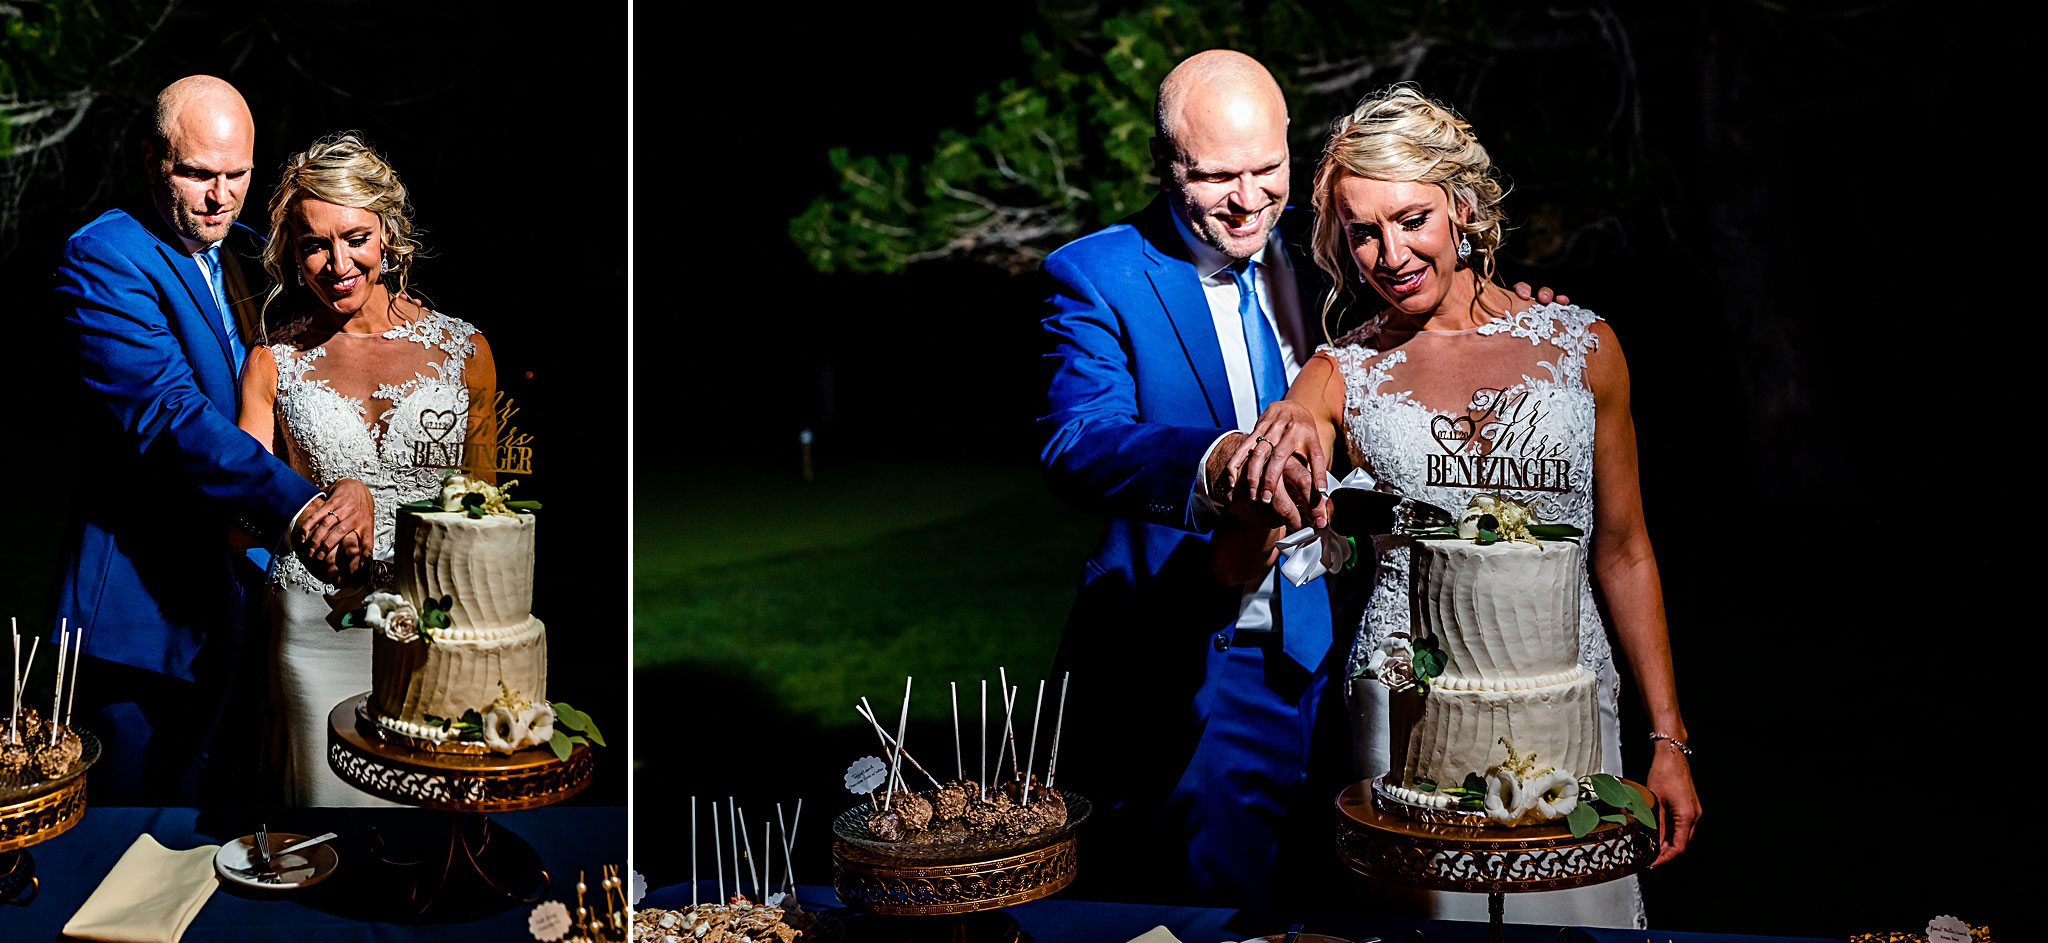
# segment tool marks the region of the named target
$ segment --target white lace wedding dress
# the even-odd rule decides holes
[[[1353,464],[1368,471],[1382,489],[1418,498],[1458,513],[1474,494],[1499,492],[1524,503],[1537,503],[1541,521],[1573,524],[1587,534],[1581,541],[1589,547],[1593,528],[1594,397],[1586,381],[1586,361],[1598,348],[1594,314],[1574,306],[1539,305],[1470,330],[1451,332],[1388,331],[1377,318],[1322,349],[1336,361],[1345,384],[1343,435]],[[1510,895],[1508,918],[1517,923],[1627,927],[1644,926],[1639,888],[1633,878],[1567,891]],[[1368,606],[1349,661],[1353,672],[1390,633],[1408,631],[1409,543],[1405,536],[1375,538],[1379,566]],[[1619,681],[1581,557],[1580,663],[1598,673],[1601,749],[1606,772],[1621,773],[1617,708]],[[1389,769],[1388,690],[1369,675],[1350,681],[1347,692],[1354,714],[1354,740],[1362,777],[1378,776]],[[1487,919],[1483,893],[1390,894],[1413,901],[1427,916],[1471,920]]]
[[[388,589],[397,505],[437,495],[444,470],[453,464],[445,447],[462,443],[473,402],[464,376],[478,336],[473,325],[430,311],[425,317],[382,334],[341,334],[303,322],[272,334],[283,341],[269,346],[278,366],[275,416],[286,462],[324,490],[345,477],[366,483],[375,501],[375,565],[369,582],[337,588],[314,577],[293,553],[274,555],[264,603],[270,669],[267,720],[269,773],[282,789],[281,801],[290,806],[390,805],[342,782],[325,760],[329,714],[337,704],[371,687],[371,629],[341,627],[342,615],[361,607],[368,592]],[[478,409],[489,408],[488,398],[480,395]]]

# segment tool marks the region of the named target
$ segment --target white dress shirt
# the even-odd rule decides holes
[[[1190,250],[1212,317],[1235,412],[1236,431],[1249,433],[1255,426],[1259,415],[1256,390],[1239,305],[1241,296],[1231,269],[1238,261],[1197,238],[1177,209],[1171,215],[1179,234]],[[1295,275],[1276,226],[1257,260],[1253,280],[1259,303],[1277,340],[1289,384],[1298,376],[1302,360],[1297,345],[1305,338]],[[1238,631],[1272,631],[1271,603],[1275,574],[1270,568],[1259,583],[1246,585],[1236,626]],[[1219,437],[1204,454],[1194,473],[1193,491],[1197,506],[1213,514],[1224,511],[1208,497],[1204,473],[1211,453],[1224,437]]]

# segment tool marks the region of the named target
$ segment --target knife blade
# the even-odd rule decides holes
[[[1344,536],[1360,537],[1407,534],[1453,524],[1457,519],[1455,515],[1431,503],[1388,492],[1345,486],[1330,490],[1328,494],[1333,506],[1330,522],[1331,529]]]

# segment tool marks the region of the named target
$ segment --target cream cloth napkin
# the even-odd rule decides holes
[[[219,885],[212,863],[219,845],[205,845],[185,851],[169,851],[148,834],[139,836],[62,930],[66,936],[109,943],[176,943]]]
[[[1182,943],[1170,930],[1161,924],[1128,942],[1131,943]]]

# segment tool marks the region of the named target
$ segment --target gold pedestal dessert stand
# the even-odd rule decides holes
[[[1375,780],[1351,784],[1337,796],[1337,853],[1353,871],[1379,880],[1426,889],[1488,893],[1489,941],[1504,940],[1504,894],[1586,886],[1618,879],[1640,870],[1655,857],[1657,834],[1631,817],[1619,823],[1602,822],[1586,836],[1574,838],[1565,823],[1509,828],[1491,828],[1410,818]],[[1656,796],[1640,785],[1629,781],[1654,805]]]
[[[86,808],[86,772],[100,756],[102,746],[94,735],[80,727],[71,728],[81,740],[81,755],[68,771],[50,780],[15,784],[0,777],[0,904],[29,904],[39,894],[39,883],[29,848],[63,833],[81,820]]]
[[[1071,885],[1078,874],[1076,827],[1092,809],[1085,798],[1062,789],[1068,812],[1067,823],[1043,834],[981,846],[960,846],[958,850],[916,845],[894,846],[867,838],[858,806],[834,822],[833,887],[841,902],[852,909],[887,917],[946,917],[944,921],[900,922],[894,928],[907,939],[984,940],[1016,940],[1019,932],[1014,920],[998,914],[972,921],[970,917],[1049,896]]]
[[[590,784],[595,761],[588,746],[577,744],[565,761],[546,749],[524,749],[509,755],[448,753],[420,750],[384,739],[366,716],[368,691],[339,703],[330,714],[329,765],[341,779],[362,791],[397,803],[448,812],[446,848],[409,860],[379,855],[384,864],[418,876],[411,880],[405,907],[412,917],[443,916],[459,918],[478,915],[475,900],[451,902],[442,897],[452,883],[480,883],[487,891],[482,902],[485,913],[518,903],[534,904],[546,899],[550,878],[529,846],[509,830],[492,825],[487,814],[538,808],[571,798]],[[517,888],[536,887],[530,894]]]

